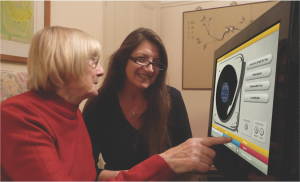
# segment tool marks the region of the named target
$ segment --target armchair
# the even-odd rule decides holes
[[[28,91],[26,84],[26,83],[28,79],[28,73],[26,72],[20,72],[4,70],[0,70],[0,76],[1,74],[0,83],[1,88],[0,93],[0,103],[5,100],[15,95],[17,95],[25,92]]]

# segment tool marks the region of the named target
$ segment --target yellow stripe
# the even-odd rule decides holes
[[[252,149],[266,157],[269,158],[269,151],[254,144],[234,134],[233,134],[222,128],[217,126],[218,125],[212,124],[212,127],[216,129],[230,137],[236,140],[246,146]]]
[[[233,50],[217,60],[217,62],[219,62],[236,53],[243,49],[260,40],[273,33],[274,33],[274,32],[279,30],[280,23],[279,23],[275,25],[269,29],[262,33],[245,43]]]

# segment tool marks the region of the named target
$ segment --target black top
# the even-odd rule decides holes
[[[139,143],[134,150],[133,146],[137,132],[127,120],[124,115],[120,106],[116,92],[114,93],[107,93],[100,99],[88,116],[83,117],[90,135],[93,149],[93,154],[95,161],[96,167],[98,170],[97,164],[100,151],[105,162],[105,169],[110,170],[127,170],[148,158],[149,158],[149,154],[145,139],[140,138]],[[172,146],[176,146],[182,143],[192,136],[188,117],[184,102],[181,95],[180,91],[172,87],[168,87],[170,92],[171,104],[170,123],[168,128],[170,135]]]

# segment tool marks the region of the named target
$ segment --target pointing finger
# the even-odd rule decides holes
[[[232,141],[232,138],[228,137],[209,137],[205,138],[201,138],[200,141],[201,144],[208,147],[214,145],[228,143]]]

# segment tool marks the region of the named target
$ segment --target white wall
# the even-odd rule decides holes
[[[188,113],[192,130],[193,136],[196,137],[205,137],[207,136],[209,117],[209,112],[211,92],[210,90],[182,90],[182,37],[183,33],[182,29],[183,21],[183,12],[188,11],[193,11],[199,6],[205,9],[213,8],[218,7],[229,6],[232,1],[204,1],[192,2],[166,1],[162,2],[161,23],[162,23],[161,30],[161,37],[166,47],[168,54],[169,60],[168,79],[169,85],[174,87],[181,91]],[[252,1],[235,1],[239,4],[244,4],[254,2]]]

